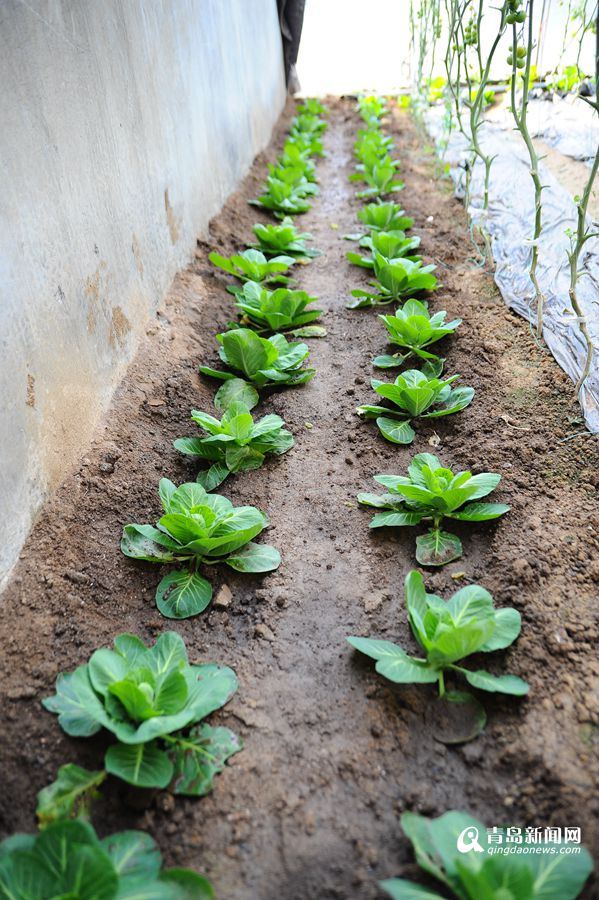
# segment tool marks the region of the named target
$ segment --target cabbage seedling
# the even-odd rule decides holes
[[[576,847],[577,853],[559,853],[553,843],[527,842],[525,847],[531,849],[524,855],[489,853],[493,846],[488,837],[486,826],[468,813],[450,810],[437,818],[430,818],[411,812],[404,812],[401,817],[402,829],[412,844],[418,864],[425,873],[439,881],[441,893],[404,879],[390,879],[380,882],[380,886],[392,900],[441,900],[449,893],[458,900],[560,900],[574,900],[579,896],[593,868],[593,861],[585,847]],[[511,847],[508,831],[500,827],[496,833],[501,834],[504,846]],[[464,852],[460,846],[460,837],[464,840],[465,850],[474,848],[474,852]],[[477,843],[469,843],[473,837]]]
[[[408,468],[408,476],[380,475],[373,476],[375,481],[387,488],[388,493],[382,495],[359,493],[358,503],[384,510],[373,517],[370,528],[389,526],[412,526],[423,522],[430,523],[429,532],[416,538],[416,560],[423,565],[442,566],[462,556],[462,544],[458,537],[441,529],[444,518],[470,522],[477,522],[497,519],[511,509],[507,504],[470,502],[476,501],[492,492],[501,480],[501,475],[493,473],[481,473],[473,476],[468,470],[454,474],[449,468],[444,468],[437,457],[428,453],[414,455]]]
[[[292,121],[290,131],[291,136],[297,134],[319,137],[326,131],[328,124],[325,120],[316,115],[306,112],[300,112]]]
[[[367,185],[366,189],[356,192],[355,196],[360,199],[367,198],[382,198],[388,194],[398,192],[403,189],[404,183],[396,179],[396,165],[390,161],[384,162],[374,164],[371,169],[367,169],[361,174],[359,180],[364,181]]]
[[[420,246],[420,238],[416,236],[407,238],[402,230],[395,232],[374,232],[370,235],[363,237],[360,241],[360,246],[369,249],[373,253],[378,253],[385,258],[391,260],[399,258],[406,258],[417,263],[421,258],[411,252]],[[361,267],[374,269],[374,256],[367,256],[353,252],[347,252],[346,257],[351,263]]]
[[[200,796],[211,790],[213,775],[223,770],[226,759],[241,748],[241,741],[232,731],[198,724],[211,713],[225,705],[237,690],[237,677],[232,669],[211,664],[189,665],[184,639],[174,632],[165,632],[159,636],[153,647],[147,647],[136,635],[122,634],[114,639],[114,650],[103,648],[95,651],[88,662],[71,672],[63,672],[57,678],[55,695],[41,701],[47,710],[58,715],[59,724],[68,736],[89,737],[106,728],[118,741],[108,747],[104,759],[105,771],[137,787],[160,788],[173,787],[174,793]]]
[[[359,114],[366,122],[377,121],[381,119],[387,111],[386,103],[382,98],[372,95],[363,95],[358,98],[357,104]]]
[[[366,227],[370,232],[381,231],[404,231],[412,227],[413,220],[405,215],[405,211],[398,204],[391,202],[384,203],[371,203],[364,206],[358,213],[358,218]]]
[[[265,225],[257,223],[253,226],[253,230],[258,240],[258,244],[254,247],[260,250],[266,257],[283,255],[294,258],[299,261],[313,258],[321,254],[318,249],[311,249],[306,246],[306,241],[311,240],[312,235],[308,233],[303,233],[296,229],[291,218],[286,217],[279,226],[273,224]]]
[[[308,324],[318,319],[323,310],[306,308],[317,299],[309,296],[306,292],[281,289],[270,292],[253,283],[245,283],[243,290],[236,295],[236,305],[242,314],[241,324],[250,327],[259,332],[278,332],[287,331],[297,337],[318,337],[326,335],[326,330],[322,327]]]
[[[494,608],[492,595],[480,585],[469,585],[457,591],[447,602],[436,595],[427,593],[420,572],[411,570],[405,580],[405,602],[411,629],[414,637],[424,652],[424,657],[408,655],[400,646],[386,640],[351,637],[346,638],[354,648],[376,660],[376,671],[394,683],[406,684],[419,683],[437,683],[440,697],[446,697],[445,676],[456,674],[464,678],[470,686],[489,692],[523,696],[528,692],[528,684],[519,677],[511,674],[496,676],[484,670],[471,670],[457,664],[469,655],[504,649],[515,641],[521,631],[521,617],[518,611],[509,607],[498,609]],[[450,691],[446,699],[452,700]]]
[[[208,566],[223,563],[240,572],[263,573],[277,569],[280,563],[280,553],[272,546],[255,544],[252,540],[270,524],[264,513],[251,506],[234,507],[226,497],[209,493],[198,483],[186,483],[177,488],[169,479],[162,478],[159,485],[159,495],[165,512],[156,525],[129,524],[124,527],[121,545],[122,552],[129,558],[162,564],[175,562],[188,563],[185,567],[165,575],[159,583],[156,593],[157,607],[168,618],[187,618],[203,611],[212,599],[212,585],[196,571],[200,565]]]
[[[305,383],[314,377],[315,368],[301,368],[303,362],[308,356],[310,351],[307,345],[301,342],[288,342],[282,334],[275,334],[267,339],[261,337],[250,329],[240,328],[216,335],[217,339],[222,345],[219,351],[220,358],[231,370],[242,373],[244,377],[259,387],[270,386],[293,386]],[[199,366],[199,372],[223,380],[227,380],[238,377],[231,372],[217,370],[204,366]]]
[[[305,113],[315,116],[321,116],[325,115],[329,112],[328,108],[321,103],[317,98],[306,98],[297,108],[296,112],[299,116]]]
[[[202,437],[180,438],[174,441],[174,447],[182,453],[210,462],[209,468],[198,475],[197,480],[207,491],[212,490],[223,482],[229,474],[260,468],[269,454],[282,455],[294,445],[293,435],[284,428],[284,420],[277,415],[267,415],[255,422],[248,406],[240,401],[234,401],[227,408],[220,421],[211,415],[196,410],[192,411],[191,418],[206,434]]]
[[[389,304],[407,295],[437,289],[437,278],[431,274],[435,269],[435,265],[423,266],[421,262],[403,258],[389,260],[374,250],[374,273],[377,280],[372,283],[376,290],[374,293],[356,289],[351,292],[355,300],[345,305],[350,309],[365,308]]]
[[[269,177],[263,188],[263,192],[257,199],[247,201],[251,204],[272,211],[277,218],[282,219],[290,215],[305,213],[311,208],[311,204],[306,198],[306,194],[294,184]]]
[[[159,848],[151,836],[141,831],[118,832],[99,840],[91,824],[81,821],[66,821],[53,824],[39,834],[15,834],[0,843],[0,897],[6,900],[42,900],[46,898],[69,898],[73,900],[116,900],[128,898],[159,898],[163,900],[215,900],[215,892],[206,878],[187,868],[163,868]]]
[[[371,405],[360,405],[356,411],[359,415],[369,418],[374,418],[381,433],[389,442],[400,444],[408,444],[413,441],[415,434],[410,424],[410,418],[429,419],[452,414],[462,410],[470,404],[474,395],[474,389],[469,387],[452,387],[453,382],[461,376],[455,375],[445,379],[438,378],[442,366],[426,364],[423,371],[409,370],[399,375],[392,384],[373,379],[371,384],[376,393],[393,403],[395,408]]]
[[[227,258],[215,252],[211,252],[208,257],[214,265],[243,282],[267,283],[288,283],[290,279],[284,275],[296,261],[292,256],[283,255],[277,256],[268,260],[263,253],[255,249],[248,249],[242,253]],[[237,292],[240,288],[228,286],[228,290],[233,293]]]
[[[388,341],[404,350],[393,355],[380,355],[373,360],[373,365],[378,368],[391,368],[400,367],[412,354],[427,360],[439,360],[438,356],[426,349],[447,335],[452,334],[462,322],[461,318],[445,323],[447,311],[440,311],[431,316],[426,303],[410,298],[396,311],[395,315],[379,315],[388,330]]]

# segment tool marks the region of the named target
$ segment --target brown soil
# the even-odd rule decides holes
[[[307,386],[266,397],[260,410],[281,412],[296,437],[296,447],[281,459],[226,483],[222,493],[266,510],[273,521],[269,541],[283,550],[282,568],[262,580],[218,570],[214,579],[233,591],[231,607],[174,624],[161,618],[153,604],[159,569],[127,560],[119,551],[120,528],[128,521],[152,522],[160,511],[155,488],[161,474],[180,481],[194,479],[195,469],[172,449],[171,439],[190,433],[189,409],[210,409],[215,384],[197,376],[197,364],[216,360],[214,335],[231,317],[230,297],[205,257],[209,246],[229,253],[249,239],[256,211],[247,205],[283,138],[285,116],[271,145],[211,226],[210,241],[199,247],[196,262],[177,279],[88,454],[50,502],[31,535],[2,603],[4,639],[0,647],[3,719],[1,833],[34,828],[35,794],[68,759],[93,768],[101,763],[102,741],[68,739],[40,704],[60,670],[70,670],[123,630],[148,640],[173,627],[185,637],[193,658],[230,664],[239,672],[240,692],[214,720],[240,731],[246,744],[204,800],[175,798],[161,792],[141,813],[125,804],[117,783],[109,783],[94,819],[102,832],[125,827],[144,827],[157,838],[169,861],[206,871],[223,900],[305,900],[309,898],[376,898],[378,879],[416,871],[398,823],[402,809],[438,814],[450,808],[465,808],[489,824],[581,825],[586,844],[599,854],[597,728],[599,716],[597,505],[597,444],[582,428],[572,385],[530,335],[527,325],[504,307],[489,274],[473,268],[464,212],[444,180],[439,182],[409,119],[397,113],[392,121],[407,187],[401,195],[428,257],[437,262],[443,286],[432,302],[466,321],[447,348],[447,369],[478,390],[472,407],[431,427],[419,425],[413,448],[394,448],[354,415],[355,405],[372,401],[370,359],[384,350],[384,331],[374,312],[345,310],[351,288],[366,283],[368,275],[345,262],[343,233],[355,230],[358,205],[347,179],[358,120],[349,101],[332,102],[326,159],[318,164],[322,194],[301,221],[325,254],[300,271],[301,286],[320,297],[329,335],[311,343],[317,377]],[[463,527],[464,559],[427,577],[427,585],[446,596],[465,582],[478,581],[490,589],[499,604],[512,604],[523,612],[523,634],[514,647],[486,664],[522,675],[531,683],[531,695],[524,701],[484,697],[490,724],[475,742],[451,750],[433,741],[423,719],[435,692],[427,686],[395,687],[375,674],[369,660],[357,658],[343,640],[347,634],[380,635],[413,647],[403,607],[403,577],[414,564],[414,530],[373,535],[367,528],[371,513],[356,506],[355,494],[373,488],[372,475],[381,471],[404,473],[410,455],[431,448],[450,466],[504,473],[497,499],[510,501],[513,511],[496,525]]]

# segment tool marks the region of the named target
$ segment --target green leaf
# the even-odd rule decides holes
[[[97,733],[102,726],[106,726],[108,719],[102,703],[93,689],[89,678],[87,665],[82,665],[71,673],[62,673],[58,675],[56,682],[56,695],[42,700],[42,705],[49,711],[58,714],[58,720],[61,727],[67,734],[77,737],[88,737]]]
[[[456,863],[460,857],[467,861],[470,868],[476,870],[481,867],[480,854],[472,853],[461,856],[457,851],[457,841],[460,834],[471,826],[478,830],[481,846],[486,847],[486,827],[466,812],[450,811],[435,819],[430,819],[412,812],[405,812],[400,816],[401,827],[413,846],[417,862],[426,872],[438,879],[459,897],[461,896]]]
[[[77,818],[89,818],[91,802],[99,796],[98,787],[106,779],[106,773],[102,771],[89,771],[77,765],[69,763],[60,767],[55,781],[41,790],[37,796],[37,803],[36,814],[38,818],[40,830],[55,822],[66,819]]]
[[[122,892],[128,897],[133,886],[138,886],[159,875],[161,864],[161,855],[157,844],[149,834],[139,831],[130,830],[110,835],[102,840],[102,846],[109,856],[119,876],[119,900]]]
[[[226,382],[218,389],[214,398],[214,405],[216,409],[224,411],[234,402],[241,402],[250,410],[254,408],[259,402],[259,395],[255,387],[244,380],[239,378],[234,377]]]
[[[470,685],[481,690],[508,694],[516,696],[523,696],[527,694],[529,690],[528,684],[523,680],[517,676],[509,674],[499,676],[495,676],[483,670],[472,671],[455,666],[454,669],[464,675]]]
[[[206,491],[210,491],[217,487],[224,482],[230,473],[230,471],[226,464],[222,462],[215,462],[209,469],[199,472],[196,480]]]
[[[130,784],[140,787],[151,788],[166,788],[172,779],[174,771],[174,766],[166,753],[159,748],[156,741],[139,744],[126,744],[118,743],[109,747],[105,755],[105,763],[106,771]]]
[[[403,355],[399,354],[397,355],[379,355],[372,360],[372,363],[375,368],[398,368],[402,366],[409,354]]]
[[[204,611],[212,599],[212,586],[206,579],[199,575],[186,569],[182,569],[168,574],[159,582],[156,593],[156,601],[159,611],[168,618],[179,619],[188,618]]]
[[[246,376],[251,377],[259,370],[268,366],[269,360],[263,342],[255,333],[248,329],[238,329],[222,334],[222,342],[228,364],[237,369],[241,370]]]
[[[213,888],[208,879],[203,876],[188,869],[180,868],[171,868],[163,871],[160,876],[160,883],[176,890],[172,900],[216,900],[216,895]],[[145,898],[139,898],[139,900],[145,900]]]
[[[505,648],[511,645],[518,636],[521,629],[521,614],[516,610],[512,608],[504,608],[494,611],[494,621],[495,629],[492,635],[480,649],[484,652],[488,652]]]
[[[261,467],[265,459],[265,455],[261,452],[250,445],[240,446],[232,445],[227,448],[226,455],[226,465],[232,473],[255,470]]]
[[[232,568],[240,572],[253,573],[271,572],[280,566],[281,558],[279,551],[275,548],[269,545],[256,544],[250,541],[239,551],[231,555],[224,561]]]
[[[327,331],[325,327],[317,325],[311,325],[291,330],[289,333],[295,337],[308,338],[312,338],[323,337],[327,335]]]
[[[402,879],[390,879],[379,882],[379,887],[389,895],[394,900],[443,900],[442,895],[415,883]]]
[[[498,518],[506,513],[510,510],[510,506],[505,504],[495,503],[469,503],[459,511],[446,513],[450,518],[465,521],[485,521]]]
[[[376,423],[383,436],[391,442],[398,444],[410,444],[414,440],[415,432],[408,421],[399,421],[386,417],[381,417],[376,418]]]
[[[224,727],[213,727],[206,724],[194,727],[186,737],[175,736],[169,740],[170,748],[170,755],[174,765],[174,793],[193,796],[204,796],[212,789],[214,776],[222,772],[228,758],[242,749],[242,742],[238,735]]]
[[[431,530],[427,534],[418,536],[416,540],[416,559],[421,565],[436,566],[442,566],[462,556],[463,549],[460,539],[456,536],[450,533],[439,530]]]
[[[125,556],[135,559],[161,563],[173,562],[175,549],[179,547],[178,543],[152,526],[146,525],[129,524],[124,527],[121,545],[121,550]]]
[[[425,514],[414,511],[395,511],[391,510],[382,513],[376,514],[371,521],[369,527],[374,528],[389,526],[410,526],[418,524],[422,519]]]
[[[377,672],[395,683],[436,683],[439,677],[438,673],[424,662],[409,656],[398,646],[388,641],[355,637],[348,637],[347,641],[356,649],[377,660],[376,667]]]

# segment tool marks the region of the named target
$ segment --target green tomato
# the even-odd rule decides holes
[[[516,22],[521,23],[525,22],[526,17],[526,13],[523,11],[521,11],[516,14]]]
[[[516,50],[516,54],[518,58],[523,58],[527,56],[527,50],[523,47],[518,47]]]
[[[516,65],[518,69],[522,69],[525,67],[526,63],[524,59],[517,59],[516,61]]]

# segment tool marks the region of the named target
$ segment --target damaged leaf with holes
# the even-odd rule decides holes
[[[179,619],[191,617],[205,610],[212,598],[212,585],[197,569],[202,565],[207,567],[222,563],[240,572],[253,573],[267,573],[279,567],[281,559],[278,549],[265,544],[257,544],[252,540],[270,524],[265,514],[252,506],[235,507],[225,496],[209,493],[200,483],[187,483],[177,487],[167,479],[160,479],[159,494],[165,513],[154,526],[147,524],[128,524],[124,529],[121,544],[122,553],[133,559],[163,564],[176,563],[185,565],[165,575],[157,586],[156,601],[159,610],[166,617]]]
[[[59,724],[68,736],[90,737],[105,729],[114,735],[117,741],[109,746],[104,757],[105,771],[136,787],[164,789],[171,786],[175,793],[203,794],[210,790],[214,775],[222,771],[226,759],[241,748],[240,739],[226,728],[213,728],[202,721],[213,712],[225,705],[237,689],[237,677],[232,669],[211,663],[190,665],[184,640],[175,632],[165,632],[149,648],[135,635],[123,634],[114,639],[114,649],[103,648],[95,651],[87,664],[57,676],[55,695],[42,701],[45,708],[58,716]],[[40,795],[38,813],[47,818],[48,798],[56,799],[65,795],[65,773],[63,768],[57,781]],[[84,770],[74,773],[68,773],[81,781]],[[65,811],[72,815],[72,806],[62,804]],[[89,780],[101,773],[86,773]]]
[[[387,489],[385,494],[360,493],[357,498],[359,503],[382,510],[371,521],[370,528],[412,526],[422,523],[428,524],[429,532],[416,538],[416,558],[421,565],[442,566],[461,557],[463,550],[459,537],[442,529],[444,518],[467,522],[480,522],[494,520],[509,512],[510,506],[500,503],[481,503],[477,501],[491,493],[502,479],[499,474],[485,472],[475,475],[468,471],[455,472],[443,466],[437,457],[428,453],[414,455],[409,465],[407,476],[377,475],[373,479]]]

